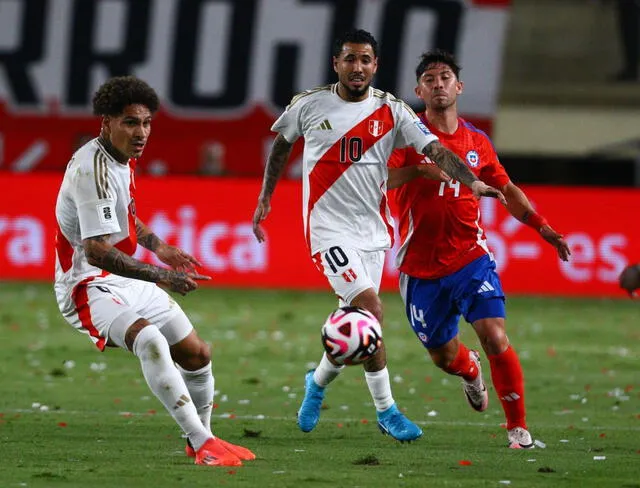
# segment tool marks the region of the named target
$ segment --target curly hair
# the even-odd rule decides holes
[[[144,105],[153,113],[157,112],[159,105],[159,99],[157,93],[145,81],[133,76],[121,76],[119,77],[114,77],[105,82],[95,93],[93,99],[93,114],[103,116],[117,116],[123,113],[126,106],[134,104]]]
[[[337,58],[339,57],[345,43],[363,44],[367,44],[371,45],[375,57],[378,57],[378,45],[376,40],[372,34],[362,29],[352,29],[348,30],[335,40],[333,48],[333,56]]]
[[[440,63],[447,65],[453,72],[458,80],[461,69],[452,53],[443,50],[437,49],[435,50],[429,51],[422,54],[420,62],[416,68],[416,79],[419,80],[423,73],[430,65]]]

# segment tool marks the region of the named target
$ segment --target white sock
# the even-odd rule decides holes
[[[345,366],[336,366],[331,363],[328,359],[325,352],[321,360],[314,373],[314,380],[317,385],[322,387],[326,387],[330,383],[338,376],[344,367]]]
[[[207,365],[200,369],[193,371],[189,371],[182,368],[178,365],[176,365],[186,385],[201,422],[206,429],[211,433],[211,418],[214,395],[214,390],[215,380],[212,371],[212,365],[210,361]]]
[[[133,352],[139,359],[142,367],[142,371],[148,386],[187,435],[194,449],[198,450],[211,435],[209,431],[202,425],[183,379],[172,360],[168,343],[160,331],[154,325],[148,325],[141,330],[136,337],[133,344]]]
[[[377,411],[381,412],[386,410],[392,406],[395,402],[392,396],[389,377],[387,366],[381,370],[376,372],[369,372],[365,371],[365,378]]]

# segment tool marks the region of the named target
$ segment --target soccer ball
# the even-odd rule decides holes
[[[339,365],[350,365],[359,364],[373,356],[378,351],[382,344],[382,332],[380,324],[374,315],[359,307],[348,306],[339,308],[330,314],[322,328],[322,342],[327,354]]]

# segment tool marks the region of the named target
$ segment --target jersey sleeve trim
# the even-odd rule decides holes
[[[481,135],[491,146],[494,152],[497,154],[496,148],[495,147],[492,141],[488,135],[483,131],[479,129],[469,122],[465,120],[463,120],[463,125],[468,129],[473,132],[475,132]]]
[[[99,148],[94,154],[93,162],[94,164],[94,177],[97,195],[100,200],[109,198],[108,168],[107,160],[103,152]]]
[[[326,85],[318,87],[308,90],[306,90],[293,96],[289,104],[285,109],[288,110],[295,104],[300,100],[305,97],[321,91],[327,91],[332,90],[334,85]]]

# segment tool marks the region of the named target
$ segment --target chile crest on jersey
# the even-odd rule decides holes
[[[471,150],[467,152],[465,159],[468,165],[475,168],[479,165],[480,159],[479,155],[478,154],[475,150]]]

